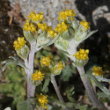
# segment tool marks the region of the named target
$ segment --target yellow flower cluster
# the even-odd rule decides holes
[[[41,65],[48,66],[50,65],[51,61],[51,60],[50,56],[46,56],[48,57],[43,57],[40,61]]]
[[[49,26],[45,23],[38,23],[37,25],[39,26],[37,27],[43,31],[47,31],[48,27]]]
[[[68,30],[68,25],[65,23],[63,22],[59,24],[58,23],[55,29],[56,32],[61,33],[67,30]]]
[[[53,38],[57,36],[57,34],[54,30],[50,29],[47,31],[47,32],[49,36]]]
[[[104,70],[103,72],[102,67],[98,66],[93,66],[92,71],[93,75],[100,76],[104,74]]]
[[[80,21],[80,25],[84,27],[85,30],[88,30],[90,27],[90,23],[86,21]]]
[[[37,98],[39,103],[42,108],[47,109],[47,104],[48,102],[47,95],[44,95],[40,94],[40,96],[39,94]]]
[[[77,15],[75,14],[74,10],[66,10],[64,11],[59,12],[58,19],[59,20],[67,20],[67,18],[71,17],[71,18]]]
[[[26,43],[25,39],[23,38],[25,37],[17,37],[19,38],[15,41],[14,41],[13,45],[16,51],[17,50],[18,50],[22,48]]]
[[[56,69],[59,71],[61,71],[64,67],[63,61],[62,63],[61,61],[57,63],[59,64],[56,65]]]
[[[44,78],[44,74],[40,71],[36,71],[36,72],[32,74],[32,80],[42,81]]]
[[[27,20],[23,27],[23,30],[28,31],[35,32],[36,30],[36,26],[32,23],[31,23],[28,21]]]
[[[74,55],[76,59],[81,60],[87,60],[88,58],[89,50],[88,49],[84,50],[85,49],[81,49],[74,54]]]
[[[31,12],[28,17],[30,20],[35,21],[41,21],[45,18],[44,17],[43,13],[39,13]]]

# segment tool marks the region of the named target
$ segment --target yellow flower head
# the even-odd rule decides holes
[[[39,13],[31,12],[28,17],[30,20],[35,21],[41,21],[45,18],[44,17],[43,13]]]
[[[18,50],[22,48],[26,43],[25,39],[23,38],[25,37],[18,37],[18,39],[14,41],[13,45],[16,51],[17,50]]]
[[[85,30],[88,30],[90,27],[90,23],[86,21],[80,21],[80,25],[84,27]]]
[[[43,31],[46,31],[48,29],[48,25],[45,23],[38,23],[37,25],[39,26],[37,27]]]
[[[47,109],[48,100],[47,97],[49,96],[45,95],[40,94],[40,96],[39,94],[37,98],[39,103],[42,108]]]
[[[49,36],[53,38],[57,36],[57,34],[54,30],[50,29],[47,31],[47,32]]]
[[[93,75],[100,76],[104,74],[104,70],[103,72],[102,67],[98,66],[93,66],[92,71]]]
[[[42,81],[44,78],[44,74],[40,71],[36,71],[36,72],[32,74],[32,80],[37,81],[35,80],[39,81]]]
[[[48,57],[43,57],[40,61],[41,65],[48,66],[50,65],[51,61],[51,60],[50,56],[46,56]]]
[[[35,32],[36,30],[36,26],[32,23],[31,23],[28,21],[27,20],[23,27],[23,30],[28,31]]]
[[[62,63],[61,61],[57,63],[59,64],[56,65],[56,69],[59,71],[61,71],[64,67],[63,61]]]
[[[67,20],[67,18],[71,18],[77,15],[75,14],[74,10],[65,10],[60,12],[59,11],[58,20]]]
[[[67,30],[68,30],[68,25],[65,23],[63,22],[59,24],[58,23],[55,29],[55,31],[61,33]]]
[[[81,49],[74,54],[74,55],[76,59],[81,60],[88,60],[89,49],[88,51],[88,49],[84,50],[85,49]]]

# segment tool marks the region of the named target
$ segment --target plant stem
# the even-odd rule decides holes
[[[87,76],[85,74],[84,67],[77,67],[77,69],[80,75],[82,81],[87,92],[88,96],[95,107],[96,107],[100,110],[107,110],[102,102],[99,101],[95,92],[90,81],[91,80],[88,80]]]
[[[51,75],[51,83],[52,83],[56,93],[58,98],[63,105],[65,105],[65,103],[63,98],[61,94],[58,86],[54,75]],[[65,106],[64,110],[71,110],[69,109]],[[73,108],[73,110],[74,110],[74,109]]]
[[[34,97],[35,91],[35,85],[33,85],[31,79],[30,81],[31,76],[27,76],[27,98],[29,98]]]
[[[94,106],[100,110],[107,110],[102,102],[99,101],[96,94],[90,81],[85,74],[85,72],[84,67],[76,66],[78,67],[76,67],[78,71],[82,81],[87,93],[89,98],[91,101],[93,105]],[[76,52],[77,48],[73,48],[75,49],[70,53],[70,56],[69,56],[72,61],[75,61],[75,58],[73,56]],[[71,55],[71,53],[72,53],[72,54]]]
[[[27,75],[27,98],[34,97],[35,90],[35,86],[36,85],[32,84],[31,78],[34,68],[34,62],[35,48],[35,43],[33,43],[32,42],[30,51],[29,56],[29,60],[28,58],[27,62],[25,62],[26,67],[27,67],[25,71],[26,71]]]
[[[63,98],[61,94],[58,86],[54,75],[51,75],[51,83],[52,83],[55,90],[58,98],[60,101],[60,102],[64,103],[64,102]]]

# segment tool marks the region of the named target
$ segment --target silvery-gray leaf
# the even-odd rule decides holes
[[[8,107],[3,110],[12,110],[10,109],[12,108]]]
[[[107,79],[102,76],[96,76],[97,80],[101,82],[101,81],[110,83],[110,79]]]
[[[88,38],[93,34],[97,32],[97,30],[89,32],[85,38],[80,42],[82,42]]]

